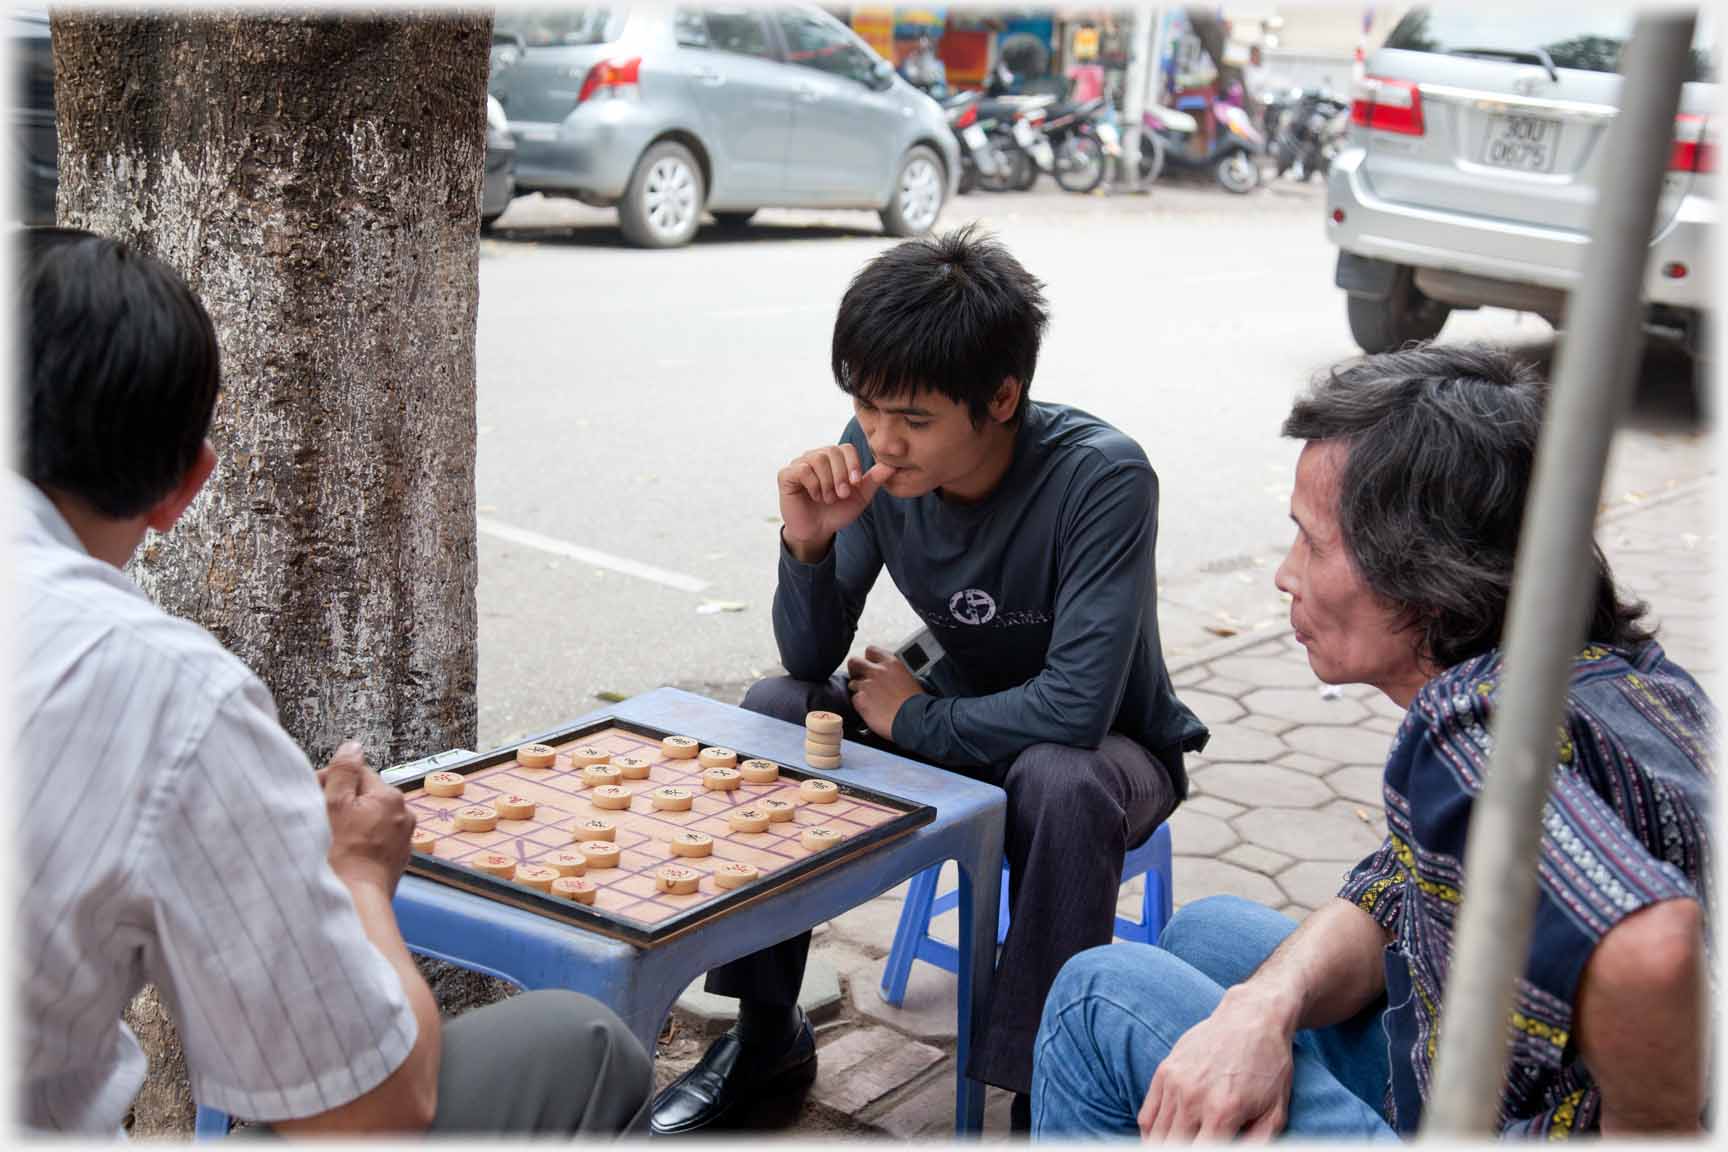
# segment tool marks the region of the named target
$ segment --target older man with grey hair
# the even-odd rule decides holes
[[[1113,945],[1082,952],[1066,965],[1047,1001],[1035,1050],[1034,1131],[1043,1136],[1114,1133],[1156,1139],[1259,1137],[1387,1138],[1415,1133],[1427,1095],[1457,913],[1463,896],[1465,836],[1487,765],[1502,673],[1501,637],[1545,394],[1541,380],[1503,353],[1487,349],[1426,346],[1368,358],[1333,370],[1294,406],[1283,432],[1303,441],[1290,508],[1297,537],[1275,580],[1291,598],[1291,625],[1320,681],[1371,684],[1407,710],[1384,767],[1387,840],[1348,874],[1336,898],[1301,923],[1233,897],[1200,900],[1175,915],[1157,946]],[[1540,896],[1531,948],[1508,1027],[1512,1065],[1498,1104],[1502,1132],[1559,1138],[1573,1133],[1698,1132],[1705,1093],[1705,947],[1714,712],[1703,691],[1639,622],[1643,606],[1621,599],[1600,549],[1595,550],[1596,601],[1585,646],[1576,655],[1541,829]]]

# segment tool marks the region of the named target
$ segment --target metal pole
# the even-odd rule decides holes
[[[1465,860],[1466,890],[1443,1008],[1433,1092],[1424,1113],[1422,1136],[1480,1138],[1495,1134],[1508,1057],[1508,1019],[1527,956],[1536,897],[1542,813],[1556,761],[1556,739],[1573,661],[1585,635],[1595,583],[1592,551],[1594,521],[1612,435],[1629,402],[1643,344],[1641,292],[1696,13],[1652,10],[1640,14],[1622,60],[1621,108],[1608,131],[1599,193],[1580,282],[1571,295],[1518,548],[1505,643],[1505,672],[1488,776],[1471,818]]]
[[[1161,10],[1154,8],[1134,9],[1134,29],[1124,93],[1124,123],[1122,155],[1116,185],[1132,191],[1140,191],[1139,162],[1145,91],[1149,71],[1156,69],[1156,61],[1151,55],[1153,25],[1161,24]]]

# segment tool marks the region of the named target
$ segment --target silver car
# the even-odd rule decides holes
[[[909,85],[846,26],[813,6],[770,7],[500,9],[495,16],[491,92],[504,107],[516,145],[515,192],[569,196],[598,207],[616,205],[625,238],[646,248],[682,245],[694,236],[704,209],[724,228],[742,227],[761,206],[877,209],[888,234],[907,237],[930,231],[959,177],[958,146],[937,103]]]
[[[1370,353],[1437,335],[1451,309],[1487,305],[1532,312],[1561,325],[1568,294],[1579,280],[1603,161],[1604,139],[1619,103],[1618,57],[1631,33],[1635,9],[1502,5],[1410,10],[1366,63],[1366,77],[1356,93],[1350,146],[1335,160],[1328,175],[1328,233],[1340,250],[1335,282],[1348,293],[1348,319],[1357,344]],[[1681,330],[1695,356],[1705,328],[1711,278],[1715,136],[1710,121],[1716,100],[1709,12],[1701,13],[1644,285],[1650,323]]]

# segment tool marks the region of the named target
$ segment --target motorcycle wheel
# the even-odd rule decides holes
[[[1030,164],[1030,160],[1007,138],[993,133],[989,143],[996,157],[996,172],[987,175],[980,170],[977,174],[977,185],[982,190],[992,192],[1005,192],[1013,189],[1020,174],[1017,164]]]
[[[1056,149],[1054,176],[1059,186],[1068,191],[1081,194],[1090,193],[1102,183],[1105,175],[1105,165],[1101,141],[1090,133],[1075,132],[1069,135]]]
[[[977,190],[979,183],[979,174],[976,168],[970,163],[963,163],[956,191],[957,195],[965,195]]]
[[[1163,172],[1166,158],[1164,142],[1157,134],[1149,131],[1142,131],[1139,138],[1138,177],[1142,185],[1154,183]]]
[[[1222,187],[1235,194],[1245,194],[1251,192],[1258,185],[1260,177],[1259,168],[1253,157],[1246,152],[1238,150],[1220,159],[1215,168],[1215,176]]]
[[[1024,150],[1017,150],[1013,153],[1014,173],[1013,191],[1029,191],[1036,183],[1040,173],[1036,162]]]

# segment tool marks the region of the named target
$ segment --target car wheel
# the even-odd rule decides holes
[[[908,151],[901,165],[892,199],[880,212],[884,229],[890,236],[907,237],[923,235],[933,227],[943,207],[946,189],[945,173],[936,154],[927,147],[919,144]]]
[[[713,213],[716,223],[722,230],[730,232],[738,232],[743,230],[751,221],[756,213],[752,211],[718,212]]]
[[[1259,170],[1254,158],[1245,151],[1237,150],[1219,160],[1215,169],[1216,177],[1220,185],[1232,193],[1245,194],[1252,191],[1259,183]]]
[[[1353,338],[1364,353],[1373,354],[1395,350],[1411,342],[1429,340],[1438,335],[1450,313],[1449,307],[1422,295],[1414,285],[1412,271],[1400,267],[1387,297],[1380,298],[1351,294],[1347,296],[1347,315]]]
[[[648,149],[637,164],[618,207],[621,228],[626,239],[636,246],[654,248],[674,247],[688,243],[697,232],[705,193],[701,171],[690,151],[675,141],[664,141]]]

